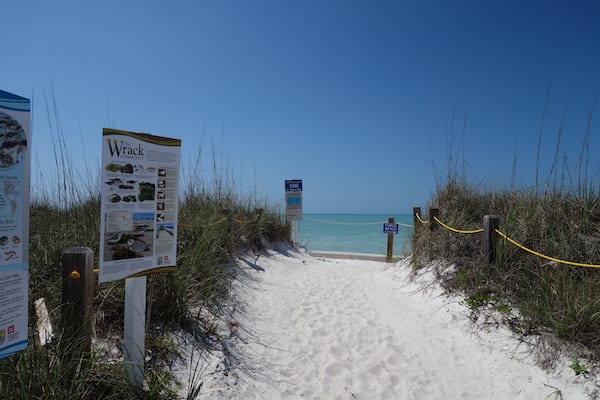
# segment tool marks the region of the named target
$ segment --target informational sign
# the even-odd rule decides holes
[[[99,282],[113,281],[137,275],[142,275],[174,269],[176,261],[179,172],[180,164],[181,140],[151,135],[104,128],[102,146],[101,232]]]
[[[399,232],[399,224],[388,223],[384,223],[383,226],[383,233],[386,234],[398,234]]]
[[[31,132],[30,115],[30,100],[4,91],[0,91],[0,359],[27,348],[28,328],[28,264],[30,161]]]
[[[285,183],[286,217],[289,220],[302,220],[302,180],[286,180]]]

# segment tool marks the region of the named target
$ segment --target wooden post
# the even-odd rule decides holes
[[[421,217],[421,207],[413,207],[413,222],[415,231],[420,224],[419,218]]]
[[[433,231],[437,229],[438,225],[434,218],[439,218],[439,209],[437,208],[429,208],[429,220],[430,230]]]
[[[499,217],[494,215],[485,215],[483,218],[483,235],[485,263],[488,265],[490,265],[494,263],[496,259],[496,247],[497,237],[495,230],[499,228]]]
[[[94,252],[88,247],[74,247],[65,250],[62,255],[62,286],[61,327],[63,334],[61,342],[66,350],[76,352],[74,359],[89,360],[91,351],[91,329],[92,301],[94,294],[94,274],[93,270]]]
[[[387,250],[386,261],[388,262],[392,262],[393,256],[393,240],[394,236],[393,232],[389,233],[388,232],[387,245]],[[388,223],[394,225],[395,221],[394,217],[389,217],[388,222]]]

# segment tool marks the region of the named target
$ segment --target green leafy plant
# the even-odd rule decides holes
[[[512,312],[512,308],[511,306],[507,304],[502,303],[497,305],[496,304],[496,309],[501,313],[505,315],[507,315],[511,313]]]
[[[580,363],[579,359],[576,357],[572,357],[571,359],[572,363],[568,366],[575,372],[576,375],[584,374],[588,374],[588,369],[586,365]]]
[[[467,305],[467,306],[473,310],[495,301],[495,298],[488,293],[477,293],[467,297],[464,301]]]

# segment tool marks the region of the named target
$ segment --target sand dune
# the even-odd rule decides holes
[[[587,399],[596,387],[592,378],[575,375],[568,367],[569,359],[562,360],[554,373],[547,373],[535,365],[530,347],[517,340],[506,328],[492,324],[488,327],[473,323],[461,298],[444,296],[426,274],[415,280],[409,279],[410,267],[406,260],[393,264],[370,261],[314,258],[303,252],[293,250],[286,254],[274,252],[267,256],[242,258],[240,263],[247,273],[236,284],[235,288],[240,304],[236,309],[229,327],[235,334],[225,341],[227,357],[209,358],[202,368],[204,384],[199,398],[209,399]]]

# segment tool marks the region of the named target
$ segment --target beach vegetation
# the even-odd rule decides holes
[[[495,301],[494,297],[488,293],[475,293],[465,298],[465,303],[468,307],[472,309],[476,309],[491,303]]]
[[[583,374],[587,374],[589,372],[587,366],[581,363],[577,357],[572,357],[571,359],[571,363],[569,366],[574,372],[577,375]]]
[[[542,180],[542,167],[536,173],[536,186],[520,189],[514,183],[514,171],[511,185],[506,188],[486,188],[480,183],[470,184],[464,171],[456,166],[469,164],[452,156],[446,177],[437,177],[437,186],[429,206],[439,209],[439,219],[449,226],[465,230],[475,230],[483,226],[482,219],[485,214],[499,216],[501,231],[527,248],[556,259],[586,264],[593,267],[573,266],[538,256],[522,249],[497,235],[495,261],[488,266],[483,250],[483,233],[459,234],[443,228],[432,229],[427,225],[416,226],[413,242],[413,262],[416,268],[422,268],[433,260],[444,260],[443,264],[457,266],[449,272],[443,265],[435,275],[447,290],[462,293],[466,298],[465,303],[471,308],[477,308],[493,300],[498,311],[509,313],[513,308],[518,310],[518,322],[511,317],[511,326],[520,334],[545,336],[550,333],[564,344],[584,345],[586,355],[596,359],[600,357],[600,272],[600,247],[600,189],[597,176],[591,173],[590,163],[586,156],[589,152],[589,130],[586,130],[579,159],[572,165],[565,154],[561,165],[559,149],[565,149],[559,136],[556,154],[546,179]]]
[[[78,399],[177,399],[175,384],[169,367],[177,355],[177,346],[170,332],[178,330],[189,331],[196,337],[215,329],[210,325],[204,326],[198,310],[208,310],[216,317],[225,313],[230,294],[231,281],[236,275],[235,257],[244,250],[262,250],[269,241],[290,241],[290,230],[277,210],[255,197],[246,197],[235,191],[233,182],[226,181],[216,168],[210,180],[202,179],[199,164],[188,167],[180,197],[178,235],[177,266],[174,272],[156,274],[148,277],[148,299],[145,382],[143,391],[128,385],[122,358],[124,303],[124,280],[99,284],[95,291],[92,316],[93,320],[92,353],[88,355],[66,350],[59,324],[61,320],[62,254],[65,249],[79,245],[94,249],[97,265],[100,240],[100,184],[94,177],[98,175],[86,168],[87,176],[78,176],[70,161],[64,140],[57,140],[58,146],[55,150],[56,176],[52,179],[43,179],[44,171],[39,171],[39,182],[52,183],[33,187],[30,215],[30,236],[29,259],[30,278],[29,345],[27,349],[0,361],[0,399]],[[37,325],[34,301],[44,297],[54,329],[53,339],[43,346],[37,336]],[[192,371],[195,383],[189,387],[190,393],[197,393],[202,384],[201,371]],[[153,197],[154,187],[141,185],[140,201]],[[57,122],[55,129],[61,138],[60,126]],[[119,166],[109,165],[106,169],[113,170]]]
[[[458,267],[453,275],[439,274],[448,289],[465,292],[470,307],[477,307],[489,300],[480,293],[489,293],[504,303],[517,307],[528,326],[549,329],[561,338],[588,346],[600,354],[600,293],[596,290],[600,285],[600,269],[574,267],[546,260],[522,250],[500,238],[497,243],[495,264],[486,265],[483,253],[483,239],[481,234],[463,235],[441,229],[418,229],[414,243],[414,256],[418,263],[434,259],[444,259]],[[529,248],[556,258],[595,265],[600,265],[600,205],[597,195],[580,196],[555,191],[539,194],[532,192],[516,191],[480,193],[451,181],[434,199],[440,213],[440,219],[451,226],[472,229],[481,227],[482,215],[499,215],[501,220],[500,230]]]

